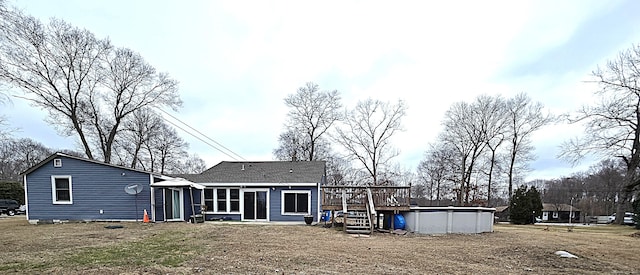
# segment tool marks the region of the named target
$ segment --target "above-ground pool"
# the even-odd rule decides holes
[[[459,233],[468,234],[488,232],[493,232],[493,227],[495,208],[475,207],[456,207],[450,206],[448,207],[411,207],[410,211],[402,213],[406,222],[406,230],[417,233],[428,234],[436,234]]]

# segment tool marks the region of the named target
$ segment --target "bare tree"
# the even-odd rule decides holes
[[[35,18],[16,11],[11,11],[6,14],[0,28],[0,38],[3,42],[0,46],[0,79],[11,86],[18,88],[26,92],[30,101],[36,106],[48,111],[50,116],[49,121],[67,135],[77,134],[87,156],[93,159],[90,143],[85,132],[85,121],[87,117],[83,113],[88,106],[88,99],[95,91],[99,81],[98,77],[95,73],[101,59],[111,48],[109,41],[96,39],[91,32],[74,27],[62,20],[54,19],[48,24],[43,24]]]
[[[326,160],[326,164],[327,184],[332,185],[347,185],[355,180],[354,179],[353,174],[354,170],[350,162],[346,159],[335,154],[331,154]]]
[[[600,97],[596,104],[589,106],[584,106],[569,121],[573,123],[583,123],[585,127],[585,134],[580,138],[576,138],[564,143],[561,157],[574,163],[580,161],[585,155],[590,154],[606,159],[614,157],[622,160],[626,166],[621,196],[617,205],[617,212],[616,223],[622,223],[625,209],[629,207],[630,200],[640,184],[638,173],[640,165],[640,131],[638,127],[640,123],[640,54],[640,45],[633,45],[632,47],[619,53],[616,59],[609,61],[603,69],[599,67],[592,74],[600,88],[594,94]]]
[[[349,155],[361,163],[371,179],[371,184],[375,185],[379,184],[379,175],[384,166],[389,164],[389,160],[398,155],[398,152],[392,148],[391,141],[391,137],[397,132],[402,130],[401,119],[406,113],[407,108],[404,102],[400,100],[393,106],[389,103],[371,99],[358,102],[354,109],[346,113],[345,118],[344,127],[338,127],[337,132],[336,141],[345,148]]]
[[[162,123],[153,136],[146,142],[145,147],[150,157],[149,162],[150,166],[146,170],[162,173],[168,172],[172,172],[173,168],[178,164],[177,161],[187,154],[188,144],[180,138],[175,130],[166,124]]]
[[[26,138],[17,139],[9,138],[4,139],[0,139],[0,180],[20,181],[22,179],[20,173],[35,165],[46,158],[52,153],[51,149],[36,141]]]
[[[158,73],[136,53],[127,49],[114,49],[107,39],[98,39],[89,31],[78,28],[58,19],[53,19],[47,24],[43,24],[35,18],[14,10],[4,14],[0,28],[0,79],[3,83],[21,90],[26,94],[26,99],[36,106],[49,112],[48,121],[65,135],[77,135],[87,157],[91,159],[99,157],[95,151],[96,147],[104,162],[111,162],[112,148],[120,129],[123,119],[138,109],[148,107],[164,107],[177,108],[181,103],[177,94],[177,83],[165,74]]]
[[[290,108],[288,115],[287,130],[280,138],[280,146],[279,151],[300,152],[305,155],[297,155],[296,159],[312,161],[323,158],[318,158],[318,147],[322,145],[322,137],[332,126],[337,121],[341,119],[340,107],[341,109],[340,96],[337,90],[329,91],[320,91],[317,84],[310,82],[304,86],[299,88],[295,94],[290,94],[284,99],[286,106]],[[282,148],[289,146],[303,146],[303,149],[291,148]]]
[[[555,118],[550,114],[543,114],[543,104],[536,102],[532,102],[530,98],[524,93],[520,93],[513,98],[507,100],[506,107],[508,134],[507,146],[509,151],[508,168],[507,174],[508,178],[508,195],[511,199],[513,190],[513,183],[516,172],[515,169],[519,163],[526,167],[526,164],[534,158],[532,154],[533,148],[530,139],[532,134],[543,127],[555,121]],[[520,171],[527,170],[523,167]]]
[[[475,104],[469,104],[465,102],[458,102],[453,104],[449,110],[445,113],[445,117],[443,123],[444,131],[441,135],[441,139],[450,146],[455,149],[459,164],[460,172],[458,194],[457,198],[459,203],[469,203],[469,195],[471,191],[471,178],[476,168],[476,164],[484,149],[487,141],[486,124],[487,119],[482,112],[483,110]],[[478,102],[484,99],[478,98]]]
[[[151,65],[147,64],[139,54],[125,48],[120,48],[107,53],[105,60],[105,68],[101,82],[106,89],[98,94],[90,94],[89,98],[90,108],[91,125],[99,143],[99,147],[105,162],[111,162],[112,147],[124,119],[136,111],[144,108],[159,107],[169,107],[175,110],[181,103],[177,91],[177,82],[169,78],[166,73],[158,73]]]
[[[150,109],[146,108],[133,111],[132,115],[125,120],[123,126],[123,131],[118,140],[116,140],[117,148],[116,152],[120,153],[120,162],[132,168],[137,168],[144,160],[146,151],[144,149],[145,144],[149,144],[151,138],[156,135],[163,122],[160,116],[159,116]]]
[[[429,199],[430,203],[436,201],[439,207],[439,202],[453,189],[448,185],[455,182],[455,176],[454,171],[457,171],[456,164],[453,157],[454,151],[444,143],[437,143],[431,145],[425,153],[423,160],[419,164],[417,171],[417,178],[425,187],[424,193],[425,197]]]
[[[593,193],[595,197],[594,207],[595,211],[594,215],[609,215],[616,211],[616,199],[620,197],[624,186],[624,182],[625,164],[619,159],[606,159],[590,167],[588,178],[584,180],[591,185],[590,189]]]
[[[488,171],[486,172],[487,180],[487,205],[492,206],[491,196],[492,194],[492,185],[494,182],[494,172],[498,164],[499,159],[497,154],[506,137],[506,130],[507,122],[505,114],[505,102],[503,98],[497,95],[496,97],[492,98],[479,99],[479,107],[481,107],[486,115],[486,149],[488,149]]]
[[[198,155],[192,154],[184,157],[171,168],[171,173],[176,174],[198,174],[202,172],[207,169],[205,161],[201,159]]]
[[[278,139],[279,147],[273,150],[273,153],[276,159],[284,161],[309,161],[309,154],[311,146],[310,141],[306,139],[304,135],[297,131],[293,130],[288,130],[288,131],[281,133]]]

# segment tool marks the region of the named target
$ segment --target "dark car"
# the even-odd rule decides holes
[[[0,199],[0,214],[6,214],[10,216],[12,216],[16,214],[20,207],[19,203],[15,200],[7,199]]]

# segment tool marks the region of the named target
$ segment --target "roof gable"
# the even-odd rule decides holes
[[[574,212],[579,211],[581,210],[577,208],[566,204],[557,204],[547,203],[543,203],[543,211],[552,212],[561,211],[565,211],[567,212],[572,211]]]
[[[249,161],[241,162],[233,162],[223,161],[200,174],[190,175],[179,175],[191,181],[201,183],[320,183],[325,173],[325,161],[271,161],[253,162]]]
[[[54,159],[62,157],[67,158],[88,162],[101,165],[113,167],[127,170],[156,175],[160,175],[160,174],[142,170],[135,169],[117,165],[107,163],[95,160],[69,155],[62,153],[58,152],[51,155],[42,161],[23,172],[19,175],[25,175],[29,174],[38,169],[44,165],[50,162]]]

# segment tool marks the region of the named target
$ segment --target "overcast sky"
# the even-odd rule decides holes
[[[44,21],[56,17],[93,32],[100,38],[109,37],[113,44],[138,51],[152,65],[179,81],[183,108],[172,114],[249,160],[271,160],[287,111],[282,98],[308,82],[315,82],[323,89],[340,91],[346,108],[369,97],[386,101],[406,100],[409,109],[403,123],[405,130],[392,138],[401,153],[395,160],[407,170],[416,167],[429,143],[435,141],[444,113],[456,101],[470,101],[480,94],[511,96],[523,91],[555,114],[576,110],[580,106],[592,102],[591,96],[596,87],[588,82],[590,72],[633,44],[640,43],[640,1],[384,1],[133,1],[9,0],[8,4],[16,6]],[[545,128],[533,137],[537,158],[527,179],[545,179],[562,177],[587,168],[592,163],[585,161],[575,168],[556,158],[561,142],[583,133],[580,126],[560,124]],[[0,113],[7,116],[12,126],[20,128],[15,136],[33,138],[52,148],[75,148],[74,139],[62,137],[44,121],[46,114],[15,97],[12,105],[3,107]],[[197,153],[210,166],[230,158],[181,131],[181,136],[190,143],[191,153]]]

